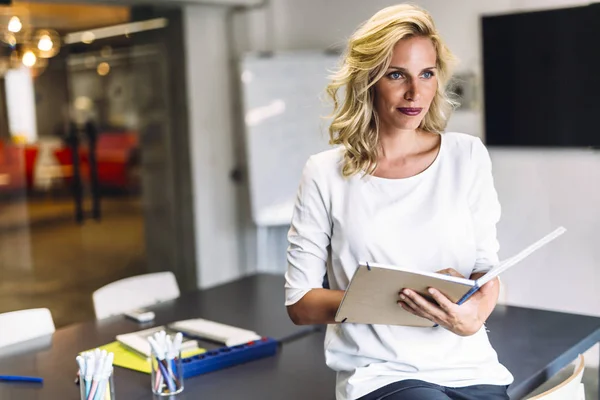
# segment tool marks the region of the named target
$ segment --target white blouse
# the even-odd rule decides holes
[[[343,149],[337,148],[311,156],[305,166],[299,188],[289,233],[288,264],[286,275],[286,306],[296,303],[312,288],[322,288],[326,273],[331,289],[345,290],[361,260],[386,264],[411,265],[416,269],[432,272],[451,267],[467,277],[476,272],[484,272],[497,262],[499,245],[496,236],[496,227],[501,211],[493,181],[491,163],[487,149],[478,138],[465,134],[449,132],[442,134],[441,147],[435,160],[426,170],[412,177],[401,179],[389,179],[359,174],[345,179],[341,173]],[[405,379],[417,379],[449,387],[460,387],[479,384],[509,385],[513,379],[511,373],[498,361],[496,352],[489,343],[485,326],[472,336],[461,337],[441,327],[429,328],[344,323],[328,325],[325,343],[326,364],[337,372],[336,399],[356,399],[390,383]]]

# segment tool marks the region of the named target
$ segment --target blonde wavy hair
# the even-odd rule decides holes
[[[376,168],[379,149],[379,121],[374,106],[374,84],[383,77],[390,64],[394,46],[399,40],[411,37],[429,37],[436,49],[438,89],[427,113],[419,126],[420,129],[441,134],[449,117],[456,104],[447,89],[456,59],[441,39],[431,17],[428,12],[414,5],[403,4],[385,8],[379,11],[357,29],[349,39],[347,47],[341,59],[341,66],[331,77],[326,92],[333,101],[332,121],[329,127],[330,144],[345,146],[344,164],[342,172],[345,177],[349,177],[361,171],[371,175]],[[341,88],[345,92],[343,100],[337,98]]]

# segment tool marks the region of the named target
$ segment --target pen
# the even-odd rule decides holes
[[[175,388],[176,383],[171,379],[173,377],[169,374],[165,360],[165,352],[163,346],[159,345],[155,338],[149,337],[148,340],[154,353],[158,367],[170,391],[176,391],[176,386]],[[159,340],[162,342],[162,336]]]
[[[96,400],[96,394],[99,390],[100,383],[102,378],[103,371],[103,367],[106,360],[107,352],[103,349],[101,353],[99,348],[94,351],[95,358],[94,363],[94,372],[92,375],[92,383],[88,395],[87,400]]]
[[[85,386],[86,400],[91,390],[92,379],[93,375],[92,374],[94,366],[93,354],[95,354],[92,352],[88,352],[90,353],[86,353],[85,361],[86,365],[85,370],[85,376],[83,377]]]
[[[28,382],[39,383],[43,383],[43,378],[39,377],[19,376],[12,376],[0,375],[0,381],[17,382]]]
[[[109,353],[104,362],[102,366],[102,371],[99,386],[94,399],[97,400],[102,400],[105,396],[106,391],[108,384],[109,379],[112,374],[113,370],[112,366],[114,358],[114,353]]]

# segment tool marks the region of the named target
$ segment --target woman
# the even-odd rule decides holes
[[[442,133],[453,106],[445,89],[451,74],[453,57],[440,38],[428,13],[414,6],[400,5],[380,10],[351,36],[341,67],[327,88],[334,101],[334,114],[330,129],[331,143],[340,146],[310,157],[303,172],[289,235],[288,268],[286,275],[286,307],[295,324],[328,324],[325,347],[327,365],[337,371],[336,399],[508,399],[505,388],[513,381],[510,372],[498,362],[497,355],[489,343],[484,323],[496,304],[499,287],[497,280],[490,282],[465,304],[458,307],[437,291],[432,292],[436,305],[399,286],[398,306],[438,324],[433,328],[356,324],[335,324],[334,316],[359,261],[371,261],[477,278],[497,262],[496,225],[500,216],[500,207],[494,186],[489,155],[481,141],[473,136],[457,133]],[[338,89],[344,89],[344,99],[338,100]],[[326,276],[330,289],[322,288]]]

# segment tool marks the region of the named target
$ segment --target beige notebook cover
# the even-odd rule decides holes
[[[335,317],[335,322],[370,324],[399,325],[421,327],[431,327],[435,324],[424,318],[416,316],[406,311],[397,303],[400,290],[408,287],[434,302],[427,290],[430,286],[436,288],[452,301],[461,304],[465,301],[482,286],[536,251],[561,235],[567,230],[563,227],[559,227],[522,251],[498,264],[483,276],[476,280],[454,277],[433,272],[428,272],[394,266],[372,263],[361,262],[346,291]]]
[[[361,263],[351,281],[336,315],[336,322],[371,324],[400,325],[422,327],[433,327],[434,323],[426,319],[414,315],[406,311],[398,303],[399,291],[403,288],[410,288],[428,298],[432,298],[427,291],[428,287],[435,287],[456,303],[471,289],[475,286],[475,281],[433,273],[405,270],[398,267],[383,266],[371,263]]]

